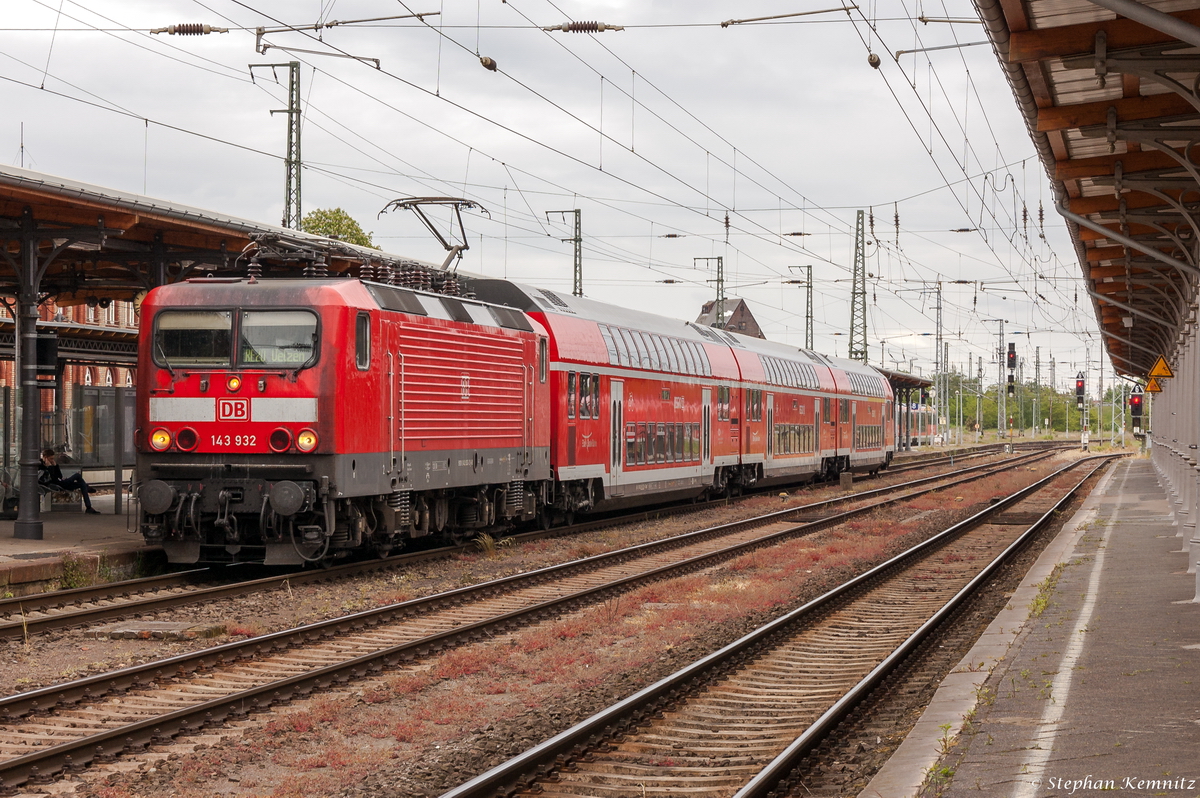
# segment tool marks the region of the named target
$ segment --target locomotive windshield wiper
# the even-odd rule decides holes
[[[175,376],[175,372],[168,359],[162,345],[160,336],[155,336],[155,347],[156,347],[164,365],[172,378]]]

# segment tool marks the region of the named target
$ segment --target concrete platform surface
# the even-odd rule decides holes
[[[93,505],[101,514],[95,515],[72,512],[43,512],[43,540],[26,540],[13,538],[14,521],[0,519],[0,596],[7,594],[18,596],[58,587],[63,580],[98,579],[102,576],[125,578],[143,561],[155,558],[162,550],[157,547],[146,547],[140,534],[136,533],[136,512],[131,509],[127,496],[121,516],[113,513],[114,497],[109,494],[92,496]],[[69,561],[72,567],[64,573],[63,561]]]
[[[1055,796],[1150,795],[1189,798],[1200,795],[1200,604],[1193,603],[1195,578],[1188,574],[1167,497],[1148,459],[1116,463],[1028,574],[1008,605],[938,691],[916,728],[859,798],[909,798],[930,777],[922,796],[1048,798]],[[939,760],[946,733],[942,724],[950,724],[950,736],[958,735],[949,757]],[[1031,617],[1031,606],[1039,596],[1048,600],[1040,616]]]

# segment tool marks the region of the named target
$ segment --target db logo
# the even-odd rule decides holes
[[[217,400],[217,421],[249,421],[250,417],[249,406],[249,400],[244,398],[226,398]]]

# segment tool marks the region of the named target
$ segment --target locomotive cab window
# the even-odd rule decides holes
[[[244,310],[241,315],[240,331],[238,349],[238,365],[247,366],[299,368],[311,362],[315,357],[317,349],[317,316],[306,310],[280,310],[258,311]]]
[[[222,368],[229,368],[232,346],[233,312],[229,311],[164,310],[158,314],[155,323],[153,355],[156,362],[163,367],[192,366],[202,366]]]
[[[538,357],[539,379],[539,383],[545,383],[547,378],[548,364],[548,346],[546,338],[539,338],[538,343]]]
[[[356,319],[356,365],[359,370],[365,370],[369,368],[371,357],[370,326],[370,315],[365,313],[359,313]]]

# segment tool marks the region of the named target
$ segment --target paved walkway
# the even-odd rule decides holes
[[[960,758],[943,761],[934,775],[941,790],[925,793],[949,798],[1150,795],[1190,798],[1200,795],[1200,604],[1193,603],[1197,580],[1189,574],[1165,494],[1148,459],[1118,462],[1038,561],[1008,606],[954,673],[945,679],[922,721],[859,798],[908,798],[936,760],[945,722],[956,732],[973,708],[976,715],[954,747]],[[1029,609],[1043,581],[1064,563],[1043,614],[1031,619]]]

